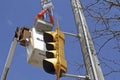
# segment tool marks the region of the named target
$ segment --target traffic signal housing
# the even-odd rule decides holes
[[[43,36],[44,38],[45,44],[46,42],[46,47],[47,51],[46,52],[46,56],[47,58],[43,60],[43,67],[46,72],[52,74],[56,74],[57,78],[60,78],[62,74],[62,73],[66,73],[67,69],[67,63],[65,59],[64,52],[64,44],[65,40],[64,38],[64,34],[61,30],[60,32],[58,25],[55,31],[44,32]]]

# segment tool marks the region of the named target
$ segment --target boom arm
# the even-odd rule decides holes
[[[27,45],[28,41],[26,39],[30,38],[31,35],[29,31],[29,28],[25,27],[21,28],[18,28],[16,29],[14,38],[11,44],[11,45],[7,59],[5,64],[3,72],[1,78],[1,80],[6,80],[9,69],[14,55],[14,52],[16,48],[17,42],[20,42],[20,45],[25,46]]]
[[[4,67],[3,74],[2,72],[1,80],[6,80],[7,75],[12,61],[13,55],[14,57],[14,53],[17,43],[17,38],[14,38],[11,45],[8,56],[6,62],[5,66]]]

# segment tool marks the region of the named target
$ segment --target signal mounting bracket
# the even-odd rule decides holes
[[[91,80],[89,75],[83,76],[71,74],[62,73],[62,76],[65,77],[75,78],[87,80]]]

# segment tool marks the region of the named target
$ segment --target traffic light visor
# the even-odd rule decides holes
[[[52,34],[53,33],[44,32],[43,37],[44,37],[44,41],[47,42],[53,42],[54,40]]]
[[[57,62],[57,59],[55,58],[51,58],[53,59],[44,59],[43,62],[43,67],[46,72],[51,74],[55,74],[55,71],[57,70],[55,70]]]
[[[45,44],[47,45],[46,46],[47,50],[55,50],[56,48],[56,43],[50,42]]]
[[[56,50],[51,50],[53,51],[46,51],[46,57],[49,58],[53,58],[57,56]]]

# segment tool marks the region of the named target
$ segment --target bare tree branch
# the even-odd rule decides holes
[[[103,43],[99,49],[97,53],[97,55],[99,55],[102,48],[104,48],[104,47],[108,42],[114,38],[115,37],[112,37],[110,38]]]
[[[120,72],[120,70],[112,70],[107,73],[103,75],[105,76],[109,76],[108,75],[118,72],[116,73]]]
[[[117,2],[114,2],[110,0],[103,0],[109,3],[111,7],[112,6],[120,7],[120,2],[117,0],[115,1]]]

